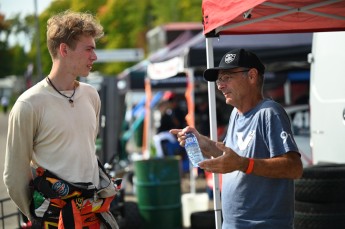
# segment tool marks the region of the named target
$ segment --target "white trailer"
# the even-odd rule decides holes
[[[323,32],[321,33],[314,33],[312,48],[312,52],[309,57],[309,61],[311,65],[310,92],[310,117],[311,143],[313,158],[313,164],[326,163],[345,163],[345,32]]]

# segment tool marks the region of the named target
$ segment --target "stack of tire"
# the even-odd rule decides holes
[[[214,210],[208,210],[210,211],[205,211],[195,212],[191,214],[191,225],[190,229],[216,229],[215,213]]]
[[[325,164],[323,165],[316,165],[304,168],[304,170],[302,178],[295,181],[295,214],[294,229],[345,229],[345,164]]]

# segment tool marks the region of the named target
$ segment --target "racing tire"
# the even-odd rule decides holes
[[[338,164],[336,165],[332,164],[330,165],[318,165],[305,168],[303,174],[301,178],[295,181],[295,200],[303,202],[314,203],[345,203],[345,195],[343,195],[345,188],[345,164]]]
[[[295,201],[295,211],[298,212],[302,212],[310,214],[345,214],[345,204],[341,203],[331,203],[327,204],[323,203],[309,203],[305,202]]]
[[[345,178],[345,164],[321,164],[319,165],[315,165],[308,167],[304,168],[302,177],[305,179],[334,179]]]
[[[124,205],[124,217],[121,221],[121,225],[119,224],[120,229],[141,229],[143,224],[142,217],[141,217],[137,203],[133,202],[125,202]]]
[[[341,203],[321,204],[309,203],[297,201],[295,203],[295,210],[294,229],[341,229],[345,228],[345,205]]]
[[[213,210],[209,211],[195,212],[191,214],[191,229],[216,229],[215,214]]]

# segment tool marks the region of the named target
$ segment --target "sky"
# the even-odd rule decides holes
[[[22,14],[22,16],[29,14],[34,14],[35,10],[35,1],[37,2],[38,13],[40,13],[49,6],[52,1],[52,0],[0,0],[0,12],[4,13],[6,18],[14,16],[17,12]]]
[[[49,6],[52,1],[53,0],[0,0],[0,12],[5,15],[5,19],[7,19],[11,18],[17,14],[17,13],[21,13],[21,17],[24,18],[25,15],[35,14],[35,1],[37,1],[37,10],[39,15],[42,12]],[[23,45],[25,50],[29,51],[30,47],[30,43],[28,41],[27,37],[26,37],[22,34],[21,34],[17,36],[12,36],[9,38],[9,42],[10,46],[11,46],[17,43]],[[0,37],[0,39],[5,39],[2,37]]]

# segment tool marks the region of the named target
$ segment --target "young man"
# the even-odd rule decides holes
[[[34,224],[33,228],[63,228],[100,228],[102,224],[108,228],[117,228],[117,223],[108,211],[109,205],[116,192],[112,182],[105,177],[104,185],[95,152],[95,142],[98,130],[100,107],[100,99],[96,90],[90,85],[76,81],[78,76],[87,77],[97,57],[95,53],[95,40],[103,36],[103,28],[91,14],[66,11],[50,18],[47,23],[47,44],[52,60],[52,67],[48,76],[20,96],[16,102],[10,114],[4,174],[4,182],[7,187],[9,195],[18,207]],[[105,186],[109,189],[101,191]]]
[[[206,157],[211,158],[199,163],[200,167],[210,172],[223,174],[222,183],[222,197],[223,229],[246,229],[253,228],[276,229],[292,229],[294,213],[294,180],[302,175],[303,170],[299,152],[293,137],[289,119],[283,108],[277,103],[271,100],[263,98],[263,78],[265,67],[255,54],[243,49],[237,49],[229,52],[224,55],[218,67],[207,69],[204,73],[204,78],[209,81],[215,81],[218,88],[223,94],[227,104],[234,106],[230,119],[226,138],[223,143],[217,143],[202,135],[194,128],[174,129],[170,131],[176,134],[181,145],[185,145],[185,133],[192,132],[196,135],[203,153]]]

